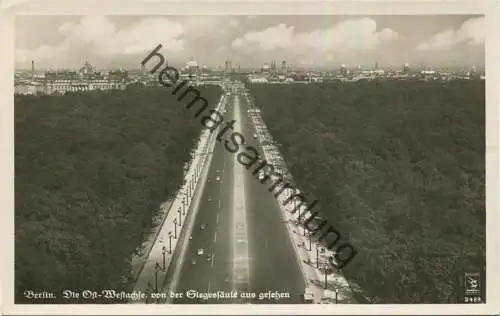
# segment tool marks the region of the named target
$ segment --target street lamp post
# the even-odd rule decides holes
[[[312,251],[312,233],[310,232],[308,233],[309,239],[309,251]]]
[[[298,222],[300,226],[301,223],[301,211],[299,207],[298,212]],[[294,197],[294,208],[295,210],[297,206],[296,205],[296,200]]]
[[[166,247],[164,246],[162,247],[163,263],[163,269],[165,272],[166,268]]]
[[[177,239],[177,219],[175,219],[173,220],[174,226],[174,238]]]
[[[156,263],[155,268],[155,292],[158,292],[158,275],[159,265],[160,264]]]
[[[318,247],[316,248],[317,260],[316,259],[317,264],[316,265],[318,269],[320,268],[319,263],[319,253],[320,249],[322,254],[324,252],[324,248],[320,247]]]
[[[172,233],[170,230],[168,234],[169,236],[169,251],[168,251],[170,255],[172,252]]]
[[[182,201],[183,205],[183,215],[187,214],[186,213],[186,199],[184,195],[183,199],[183,203]]]
[[[149,300],[151,296],[149,295],[150,293],[150,286],[151,288],[150,282],[148,282],[148,286],[145,290],[145,297],[146,295],[145,301],[147,305],[149,302]]]
[[[326,265],[324,268],[325,277],[325,281],[324,288],[327,289],[327,279],[328,273],[327,273],[328,271]]]
[[[316,247],[316,266],[319,270],[319,247]]]
[[[337,254],[336,250],[335,252],[334,250],[331,256],[330,256],[328,260],[329,262],[332,266],[336,266],[337,264],[335,260],[335,258]]]
[[[182,224],[182,219],[181,215],[182,217],[181,207],[180,209],[179,207],[177,211],[179,215],[179,226],[183,225]]]

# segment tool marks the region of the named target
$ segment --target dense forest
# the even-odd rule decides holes
[[[202,125],[185,106],[187,99],[180,102],[165,87],[147,88],[135,86],[122,91],[97,91],[67,94],[60,96],[15,96],[15,275],[16,303],[62,303],[60,294],[63,289],[75,290],[130,289],[130,257],[151,229],[151,223],[161,203],[173,195],[182,183],[184,163],[190,160],[190,152],[196,144]],[[58,300],[24,300],[23,290],[48,291],[58,295]],[[221,93],[219,86],[209,86],[198,89],[211,106],[215,106]]]
[[[352,262],[342,270],[347,280],[359,285],[370,299],[385,303],[456,303],[464,289],[459,280],[467,271],[483,271],[485,264],[485,94],[484,81],[427,82],[423,81],[367,81],[352,83],[332,83],[304,85],[251,85],[250,89],[256,105],[261,108],[265,122],[279,146],[299,188],[320,200],[318,211],[353,244],[359,252]]]

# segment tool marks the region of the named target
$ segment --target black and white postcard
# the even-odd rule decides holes
[[[312,314],[492,314],[498,311],[498,267],[498,159],[498,1],[414,2],[338,2],[71,1],[5,1],[1,19],[2,41],[2,190],[4,243],[3,314],[123,313],[128,314]]]

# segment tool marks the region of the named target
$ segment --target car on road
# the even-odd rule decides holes
[[[220,181],[220,176],[217,176],[216,179],[216,181]]]
[[[259,172],[258,177],[259,181],[260,180],[264,179],[264,172]]]
[[[200,227],[201,230],[205,230],[207,227],[207,225],[206,224],[202,224]]]
[[[254,140],[255,139],[257,138],[257,134],[255,132],[253,135]]]
[[[203,256],[204,250],[201,248],[197,250],[197,255],[201,256],[202,254]]]

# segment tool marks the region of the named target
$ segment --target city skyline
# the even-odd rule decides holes
[[[36,60],[37,68],[79,68],[87,59],[97,68],[117,68],[138,69],[140,61],[160,42],[170,64],[183,65],[193,57],[201,66],[217,67],[230,60],[233,66],[239,65],[243,68],[256,68],[275,60],[279,64],[285,59],[287,64],[297,68],[335,68],[342,64],[352,67],[362,66],[371,67],[376,63],[383,67],[401,67],[405,62],[416,68],[426,65],[449,67],[469,67],[473,65],[480,67],[484,65],[484,40],[486,31],[483,16],[473,15],[405,16],[288,16],[21,16],[16,18],[15,56],[16,68],[30,69],[32,60]]]

